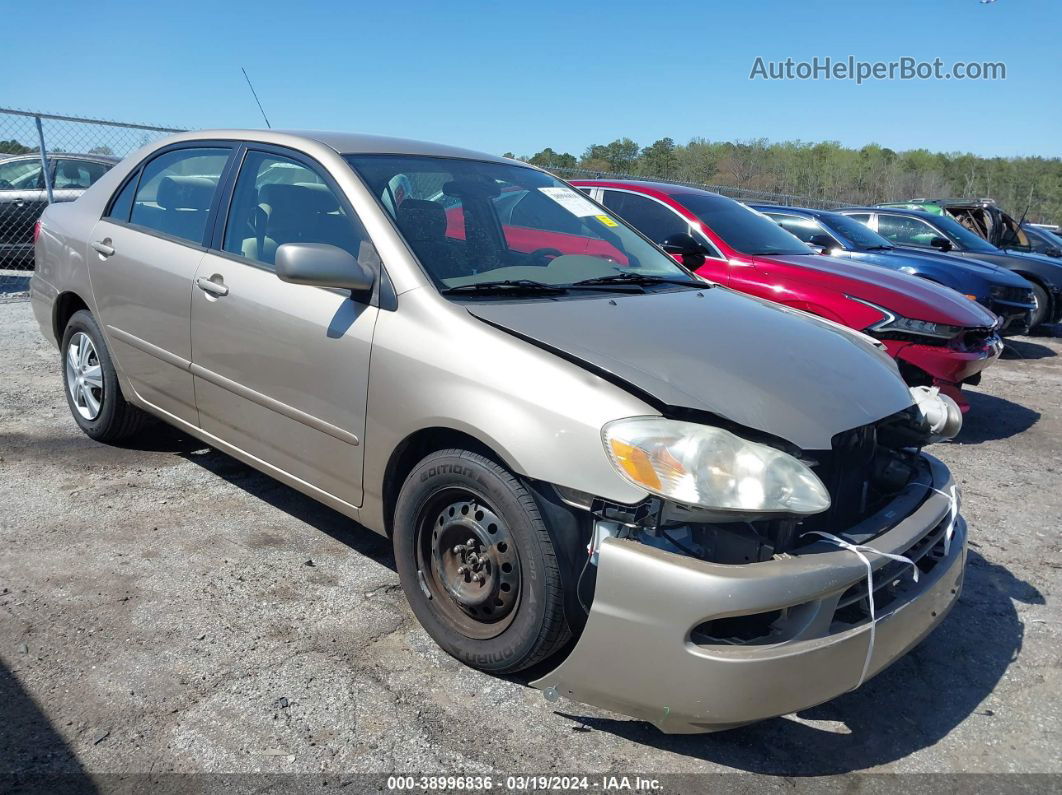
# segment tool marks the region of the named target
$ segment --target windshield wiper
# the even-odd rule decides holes
[[[450,294],[466,292],[505,292],[547,295],[557,295],[567,293],[567,287],[549,284],[527,279],[516,279],[514,280],[497,280],[474,282],[447,288],[441,290],[442,294]]]
[[[895,246],[889,245],[876,245],[872,246],[867,246],[862,250],[869,251],[876,251],[881,250],[886,251],[893,250]]]
[[[663,284],[683,286],[704,289],[714,286],[707,282],[701,282],[688,279],[681,279],[629,272],[621,272],[614,274],[577,281],[572,283],[570,287],[586,287],[631,284],[636,286]]]

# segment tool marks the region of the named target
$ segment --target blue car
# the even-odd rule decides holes
[[[1001,330],[1010,336],[1028,331],[1030,316],[1035,307],[1032,285],[1022,277],[1000,266],[974,259],[965,259],[931,250],[921,251],[897,248],[889,241],[858,221],[838,213],[814,209],[768,205],[749,204],[752,208],[766,215],[804,242],[826,249],[831,256],[846,257],[865,263],[900,271],[948,286],[983,305],[1003,320]]]
[[[968,262],[972,259],[1000,266],[1019,275],[1031,284],[1035,305],[1030,322],[1031,327],[1062,320],[1062,260],[1038,254],[998,248],[962,225],[952,217],[922,210],[887,207],[849,207],[834,211],[867,225],[903,253],[945,253]]]

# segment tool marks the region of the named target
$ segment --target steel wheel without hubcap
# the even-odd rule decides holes
[[[65,358],[65,374],[67,386],[74,406],[82,418],[91,421],[99,416],[104,397],[104,385],[102,368],[98,354],[90,337],[82,332],[77,332],[70,339]]]
[[[415,547],[421,587],[442,617],[468,638],[483,639],[496,637],[512,623],[519,602],[521,579],[518,553],[508,526],[484,500],[464,490],[447,490],[428,502],[421,512],[417,525]]]

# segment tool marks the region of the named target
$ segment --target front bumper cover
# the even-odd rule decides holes
[[[868,619],[846,624],[839,608],[866,583],[866,568],[854,553],[820,542],[766,562],[725,566],[674,554],[628,540],[608,539],[601,545],[595,596],[584,632],[565,662],[532,685],[545,691],[547,698],[565,697],[651,722],[666,733],[695,733],[721,730],[817,705],[856,687],[866,658],[870,637]],[[926,455],[922,474],[883,510],[845,533],[847,538],[896,555],[921,549],[923,572],[917,585],[907,572],[875,591],[880,601],[875,641],[867,675],[871,677],[909,650],[935,627],[958,598],[966,557],[966,527],[956,516],[949,554],[943,554],[943,530],[950,516],[951,500],[925,487],[926,481],[947,494],[952,482],[946,466]],[[692,631],[712,619],[769,612],[796,607],[789,637],[769,643],[707,643]],[[890,560],[870,554],[877,575]]]

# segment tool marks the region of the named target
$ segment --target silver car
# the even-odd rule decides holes
[[[549,671],[534,682],[550,698],[566,697],[650,721],[667,733],[718,730],[818,704],[857,686],[908,650],[940,622],[960,592],[967,537],[949,471],[920,448],[957,430],[957,409],[931,390],[909,390],[876,342],[841,327],[698,279],[603,207],[547,173],[519,162],[445,146],[346,134],[216,131],[178,135],[152,144],[119,163],[74,203],[50,206],[41,220],[31,292],[39,326],[59,347],[66,395],[75,421],[94,440],[115,441],[159,418],[392,538],[401,584],[416,616],[442,649],[488,673],[513,672],[550,659]]]

